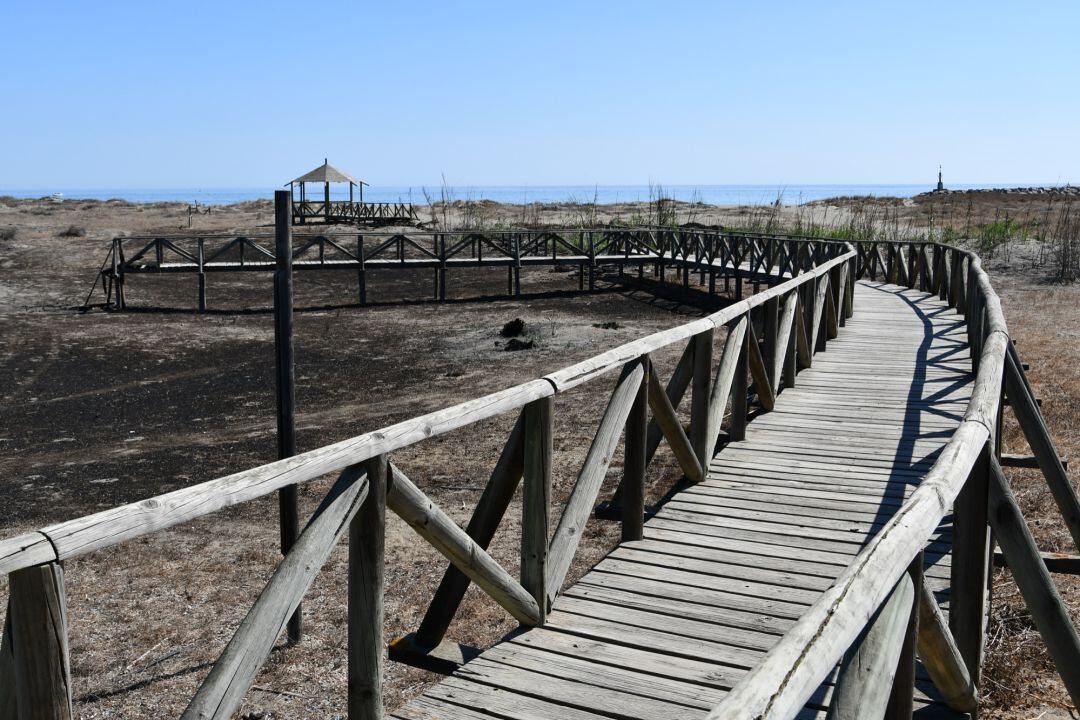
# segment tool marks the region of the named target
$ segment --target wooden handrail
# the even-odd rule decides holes
[[[965,317],[976,376],[974,389],[963,420],[918,488],[833,585],[765,657],[707,717],[712,718],[792,718],[866,625],[863,618],[883,604],[887,590],[904,574],[912,557],[917,558],[959,493],[987,474],[986,449],[997,432],[1002,385],[1008,385],[1021,410],[1018,414],[1036,454],[1042,454],[1045,473],[1070,527],[1078,506],[1075,493],[1060,482],[1063,471],[1016,360],[998,298],[977,256],[949,246],[935,245],[935,262],[927,258],[925,242],[904,253],[904,243],[890,244],[887,276],[915,288],[936,289]],[[1080,697],[1080,641],[1015,504],[996,458],[990,457],[990,522],[1019,566],[1017,580],[1075,703]],[[925,627],[919,640],[924,660],[950,705],[963,712],[976,709],[974,682],[931,595],[924,594],[920,605]],[[972,576],[973,585],[985,584],[986,556],[979,559],[983,579]],[[869,257],[883,262],[876,242]],[[839,305],[830,293],[830,312]],[[981,602],[971,608],[982,615]],[[857,258],[868,257],[860,248]],[[954,605],[953,619],[960,610]]]

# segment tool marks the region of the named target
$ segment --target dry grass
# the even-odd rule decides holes
[[[1021,357],[1032,366],[1029,375],[1037,394],[1043,401],[1043,412],[1060,454],[1080,459],[1080,286],[1073,285],[1048,285],[1032,272],[1011,272],[1000,266],[990,268],[993,283],[1001,296],[1011,335],[1016,339]],[[1002,570],[995,573],[984,682],[986,718],[1036,717],[1041,711],[1065,713],[1072,706],[1009,571]],[[1011,469],[1008,474],[1030,527],[1042,551],[1076,552],[1040,472]],[[1058,588],[1070,608],[1075,623],[1080,622],[1080,578],[1054,574]],[[1028,454],[1029,450],[1014,419],[1006,412],[1005,451]],[[1075,488],[1078,478],[1075,464],[1068,473]]]

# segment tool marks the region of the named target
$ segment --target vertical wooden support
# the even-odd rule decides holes
[[[906,638],[911,610],[917,603],[910,577],[905,575],[870,619],[863,631],[846,652],[841,662],[826,720],[859,720],[882,717],[887,709]]]
[[[199,313],[205,313],[206,309],[206,281],[204,260],[205,256],[204,238],[198,238],[197,243],[198,284],[198,309]],[[118,289],[118,297],[120,292]]]
[[[763,308],[763,334],[762,353],[765,366],[766,375],[774,392],[778,390],[779,384],[776,374],[776,356],[778,347],[779,313],[779,297],[773,297],[765,301]]]
[[[369,486],[367,497],[350,524],[349,540],[348,595],[348,711],[350,720],[380,720],[383,715],[382,683],[383,667],[385,510],[389,463],[387,455],[378,455],[365,463]]]
[[[437,239],[438,245],[438,252],[440,260],[439,277],[439,301],[444,303],[446,299],[447,279],[446,252],[446,238],[444,234],[440,234]]]
[[[513,294],[516,299],[520,299],[521,295],[521,255],[520,234],[515,234],[513,239],[514,247],[513,286]]]
[[[366,285],[365,251],[363,234],[357,237],[357,256],[359,265],[358,270],[358,298],[360,306],[366,306],[367,302]]]
[[[740,441],[745,439],[748,419],[748,401],[749,347],[751,340],[748,332],[747,338],[741,343],[731,391],[732,395],[731,400],[732,416],[730,437],[732,441]],[[748,313],[745,318],[749,326],[751,319]]]
[[[10,647],[14,672],[15,700],[19,720],[69,720],[73,717],[71,679],[67,630],[67,611],[63,572],[59,563],[49,563],[15,571],[9,575],[9,610],[4,642],[9,642],[7,635],[10,629]]]
[[[277,423],[277,447],[279,460],[296,455],[294,410],[295,412],[295,379],[292,337],[293,306],[292,275],[291,198],[288,190],[275,191],[275,247],[276,267],[274,277],[274,301]],[[286,554],[299,536],[299,522],[297,506],[297,487],[291,484],[278,491],[281,553]],[[302,606],[298,606],[288,625],[288,640],[297,643],[302,637]]]
[[[707,468],[712,456],[712,448],[708,447],[709,438],[714,437],[709,426],[710,418],[709,410],[713,369],[714,330],[710,329],[693,336],[693,370],[691,408],[691,445],[702,469]]]
[[[911,720],[914,709],[914,694],[916,675],[916,662],[918,635],[919,607],[918,599],[922,593],[923,571],[923,552],[918,552],[908,570],[914,601],[910,605],[902,644],[890,695],[883,720]]]
[[[799,314],[796,309],[793,320],[790,327],[788,340],[786,347],[782,370],[783,383],[786,388],[793,388],[796,386],[798,341],[798,332]],[[793,290],[791,301],[797,302],[797,290]]]
[[[536,624],[543,625],[547,615],[546,576],[547,554],[549,538],[549,515],[553,444],[553,398],[549,397],[530,402],[523,410],[524,424],[524,456],[523,479],[521,560],[521,584],[536,601],[539,607],[540,621]]]
[[[625,425],[625,443],[624,466],[620,497],[621,503],[621,538],[623,542],[642,539],[645,504],[645,475],[647,462],[646,453],[648,426],[648,393],[651,357],[646,354],[640,359],[644,373],[636,396]]]
[[[592,232],[588,233],[588,261],[589,265],[588,272],[588,282],[589,292],[595,291],[596,268],[595,247],[595,240]]]
[[[953,556],[951,565],[949,625],[960,653],[966,664],[972,683],[979,687],[983,654],[988,580],[990,568],[990,536],[988,530],[988,476],[991,449],[988,442],[954,503],[953,524]]]

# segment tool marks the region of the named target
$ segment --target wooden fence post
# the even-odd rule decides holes
[[[198,313],[206,313],[206,287],[204,238],[198,238],[197,243],[198,286]]]
[[[748,407],[748,390],[749,356],[751,338],[749,332],[740,346],[731,393],[732,420],[730,437],[732,441],[738,441],[745,440],[746,435]],[[752,318],[747,314],[745,317],[748,329]]]
[[[910,577],[905,575],[870,619],[866,627],[845,654],[841,664],[826,720],[861,720],[865,718],[881,718],[886,711],[905,641],[911,609],[917,600]]]
[[[710,414],[709,407],[711,394],[710,389],[713,372],[713,350],[714,330],[710,329],[694,335],[691,341],[694,347],[691,407],[691,444],[704,474],[712,455],[711,448],[707,447],[709,438],[713,436],[709,427]]]
[[[780,385],[776,371],[776,357],[778,344],[779,314],[779,296],[767,299],[763,307],[763,339],[762,353],[766,372],[770,385],[775,392]]]
[[[979,687],[983,653],[988,580],[990,568],[990,539],[987,523],[989,462],[991,449],[988,443],[973,467],[971,473],[954,502],[953,525],[953,553],[951,565],[949,625],[961,655],[965,661],[972,683]]]
[[[59,563],[47,563],[16,571],[9,575],[9,600],[8,611],[12,660],[14,671],[15,699],[19,720],[70,720],[73,716],[70,662],[67,629],[67,611],[63,572]],[[7,631],[3,642],[8,642]]]
[[[539,610],[539,625],[543,625],[547,614],[546,580],[547,576],[547,556],[549,537],[549,515],[553,445],[553,397],[534,400],[523,408],[524,424],[524,457],[523,480],[521,560],[521,584],[537,603]]]
[[[288,190],[275,191],[275,240],[274,307],[276,376],[277,436],[278,459],[292,457],[296,452],[294,411],[295,407],[295,379],[292,334],[293,308],[292,277],[291,194]],[[287,554],[299,535],[299,519],[297,507],[297,489],[294,484],[283,488],[278,492],[280,540],[282,555]],[[302,639],[302,606],[298,606],[288,625],[288,640],[294,643]]]
[[[884,718],[888,720],[911,720],[913,713],[914,693],[916,674],[916,655],[918,636],[919,606],[918,600],[922,594],[923,572],[923,554],[920,550],[909,567],[908,573],[913,591],[914,602],[910,605],[903,642]]]
[[[380,720],[383,714],[382,683],[383,666],[385,513],[389,462],[386,455],[378,455],[365,463],[369,486],[367,497],[351,522],[349,534],[348,599],[348,710],[350,720]]]
[[[648,394],[651,357],[647,354],[641,357],[641,363],[644,373],[625,427],[624,471],[621,486],[621,538],[623,542],[642,539],[645,504],[645,476],[647,461],[646,457],[648,429]]]

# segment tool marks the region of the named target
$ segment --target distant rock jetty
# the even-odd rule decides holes
[[[916,196],[916,198],[927,197],[934,197],[946,195],[993,195],[997,194],[1014,195],[1056,195],[1080,197],[1080,186],[1065,185],[1057,187],[1028,187],[969,189],[964,190],[936,189]]]

